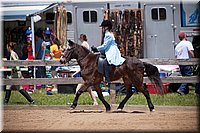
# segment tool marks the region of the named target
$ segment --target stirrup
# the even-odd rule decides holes
[[[106,85],[108,85],[108,83],[104,81],[101,81],[101,84]]]
[[[100,82],[104,85],[108,85],[112,82],[108,82],[105,80]]]

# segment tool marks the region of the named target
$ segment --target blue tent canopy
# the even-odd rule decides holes
[[[58,4],[52,4],[50,5],[18,5],[12,6],[6,5],[2,5],[2,19],[5,21],[14,21],[18,20],[25,21],[27,16],[34,14],[38,14],[42,12],[52,8]]]

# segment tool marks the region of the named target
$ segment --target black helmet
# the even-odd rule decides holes
[[[73,46],[74,42],[70,40],[66,40],[68,41],[68,45],[71,46]]]
[[[111,21],[107,20],[103,20],[100,26],[101,27],[109,27],[107,28],[112,29],[112,25]]]

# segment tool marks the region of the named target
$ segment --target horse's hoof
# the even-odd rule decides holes
[[[72,105],[70,106],[70,110],[76,109],[74,108],[77,106]]]
[[[122,111],[122,109],[118,108],[117,110],[118,112]]]
[[[117,113],[121,113],[123,111],[121,110],[123,109],[119,108],[116,110],[112,112]]]
[[[108,109],[110,110],[106,110],[106,112],[110,112],[112,110]]]
[[[151,109],[150,112],[155,112],[155,109]]]
[[[70,110],[74,110],[74,108],[70,107]]]
[[[106,112],[110,112],[111,111],[110,107],[109,109],[106,109]]]

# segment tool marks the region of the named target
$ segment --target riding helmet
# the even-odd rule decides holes
[[[101,27],[109,27],[107,28],[112,29],[112,22],[108,20],[103,20],[100,26]]]
[[[74,42],[70,40],[66,40],[68,41],[68,45],[71,46],[75,43]]]

